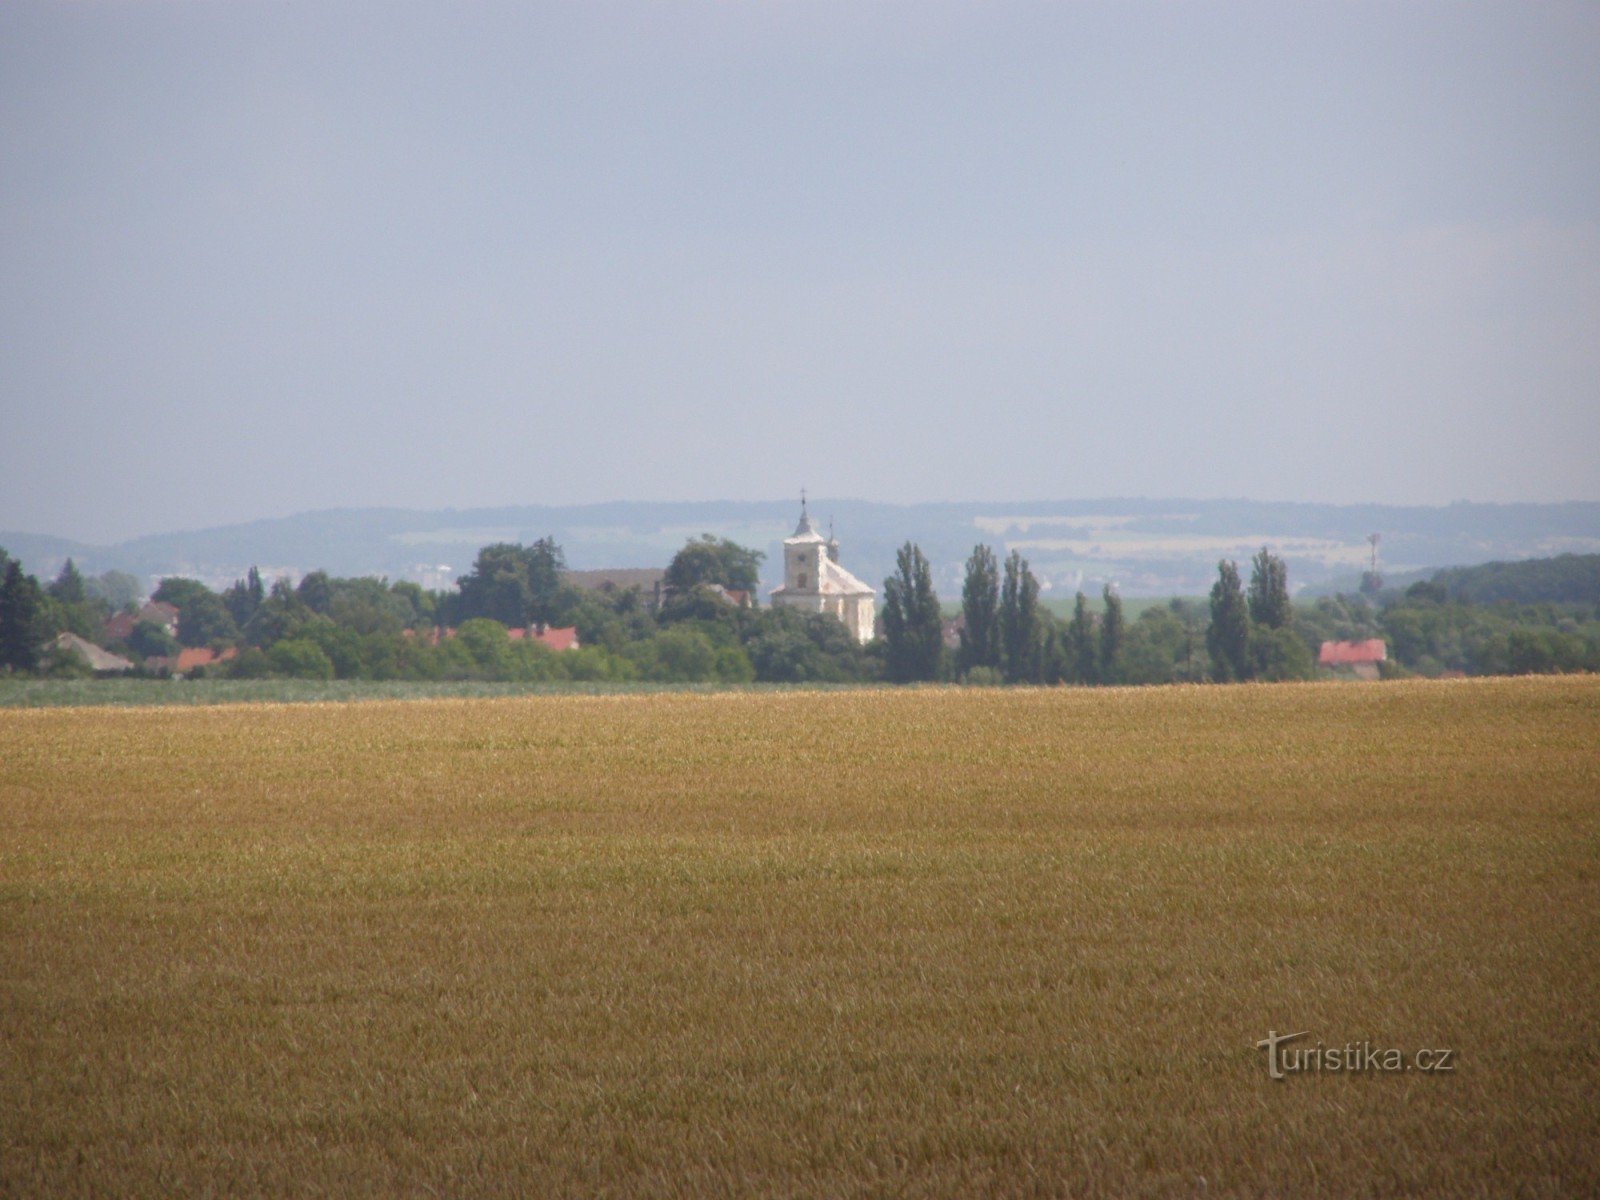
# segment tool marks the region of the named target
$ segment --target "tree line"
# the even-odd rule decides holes
[[[1265,548],[1257,555],[1247,596],[1234,563],[1222,561],[1203,626],[1192,606],[1178,599],[1165,608],[1151,608],[1130,624],[1120,597],[1108,583],[1102,590],[1099,612],[1081,591],[1075,597],[1071,619],[1058,618],[1040,602],[1041,586],[1025,558],[1014,549],[1001,564],[991,547],[979,543],[967,560],[954,648],[947,648],[943,620],[928,561],[916,545],[908,542],[897,554],[895,575],[886,581],[883,626],[887,678],[897,682],[952,680],[976,684],[1070,684],[1087,686],[1192,681],[1277,680],[1313,677],[1313,657],[1289,627],[1292,612],[1285,565]]]
[[[1389,645],[1388,674],[1492,674],[1600,670],[1600,606],[1589,600],[1478,604],[1462,598],[1458,573],[1378,596],[1335,596],[1295,605],[1284,561],[1264,548],[1251,560],[1248,584],[1232,561],[1222,560],[1209,598],[1152,604],[1129,621],[1121,597],[1107,584],[1096,605],[1080,591],[1066,617],[1042,604],[1040,582],[1017,550],[1001,560],[989,545],[976,545],[966,564],[958,617],[947,620],[921,548],[906,542],[881,593],[880,636],[863,648],[832,616],[730,603],[730,597],[755,596],[763,554],[709,534],[686,543],[665,571],[661,604],[637,588],[594,590],[571,585],[562,548],[552,539],[484,546],[456,588],[439,592],[377,578],[337,578],[320,571],[267,584],[255,568],[220,592],[186,577],[163,578],[151,597],[177,609],[175,633],[156,622],[137,622],[118,639],[103,638],[113,614],[138,612],[139,583],[118,571],[85,578],[69,559],[56,578],[43,586],[0,549],[0,668],[69,677],[89,673],[81,658],[48,647],[65,630],[143,664],[164,662],[184,647],[230,648],[231,657],[198,669],[213,676],[425,680],[460,679],[822,683],[952,681],[974,684],[1121,685],[1313,678],[1322,641],[1383,638]],[[1585,559],[1497,565],[1486,575],[1502,593],[1531,594],[1526,580],[1558,579],[1564,596],[1595,568]],[[558,652],[508,629],[576,627],[581,648]]]

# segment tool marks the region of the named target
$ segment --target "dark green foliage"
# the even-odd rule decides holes
[[[1248,608],[1250,620],[1257,625],[1276,630],[1285,628],[1290,622],[1292,614],[1287,579],[1287,570],[1285,562],[1264,547],[1252,560],[1253,569],[1248,594]]]
[[[1043,669],[1043,630],[1038,603],[1039,583],[1018,551],[1013,550],[1006,560],[999,612],[999,623],[1002,673],[1007,682],[1041,682]]]
[[[333,598],[333,592],[328,574],[322,570],[316,570],[304,575],[295,591],[302,602],[314,613],[327,614]]]
[[[84,579],[69,556],[55,580],[49,585],[48,592],[52,599],[66,605],[82,605],[88,599]]]
[[[266,653],[267,662],[272,673],[283,677],[319,680],[331,680],[335,674],[333,664],[321,648],[312,640],[295,638],[276,642]]]
[[[179,643],[163,626],[154,622],[140,621],[133,628],[127,639],[128,648],[137,658],[166,657],[175,654],[179,648]]]
[[[164,577],[151,597],[152,601],[168,603],[181,611],[185,602],[201,595],[210,595],[210,589],[200,581],[178,576]]]
[[[758,587],[760,563],[765,559],[765,553],[741,546],[731,540],[708,533],[690,541],[675,555],[664,576],[664,585],[669,591],[681,593],[702,585],[719,585],[727,589],[748,591],[754,603]]]
[[[264,648],[296,635],[300,628],[314,616],[285,578],[275,581],[268,596],[262,601],[242,631],[245,641],[252,645]]]
[[[1073,683],[1091,685],[1099,682],[1099,656],[1095,637],[1094,622],[1087,599],[1081,591],[1075,597],[1074,614],[1065,633],[1064,660],[1064,678]]]
[[[90,601],[99,603],[113,613],[135,603],[141,594],[140,582],[135,576],[121,571],[111,570],[97,576],[88,577],[84,581],[85,592]]]
[[[236,624],[241,628],[247,625],[265,598],[265,591],[259,571],[255,566],[251,566],[245,581],[236,581],[223,595],[223,600]]]
[[[1249,615],[1236,565],[1232,561],[1222,560],[1219,564],[1219,579],[1212,589],[1210,597],[1211,622],[1206,635],[1207,650],[1211,659],[1213,676],[1221,683],[1249,679],[1252,665],[1249,653]]]
[[[967,562],[962,597],[963,626],[961,630],[957,672],[963,676],[975,669],[997,669],[1000,661],[1000,648],[998,615],[1000,582],[998,564],[991,548],[981,544],[976,546]]]
[[[1126,636],[1126,628],[1121,599],[1107,583],[1103,589],[1104,611],[1100,627],[1099,679],[1103,684],[1114,684],[1122,682],[1121,660]]]
[[[871,668],[867,654],[838,620],[827,614],[805,613],[786,607],[776,607],[763,611],[759,625],[752,629],[744,645],[757,679],[763,682],[795,683],[860,681],[871,677]]]
[[[1267,626],[1256,626],[1250,631],[1250,678],[1266,681],[1304,680],[1314,677],[1315,667],[1311,651],[1303,640],[1288,628],[1275,629]]]
[[[942,653],[941,614],[927,559],[915,544],[908,542],[897,553],[897,570],[884,584],[885,601],[883,623],[888,677],[895,682],[931,681],[939,677]]]
[[[219,642],[231,642],[238,637],[238,628],[222,598],[206,589],[201,593],[187,597],[179,607],[178,638],[182,645],[194,647],[204,646]]]
[[[1439,601],[1427,593],[1386,606],[1380,615],[1380,634],[1387,641],[1391,662],[1406,670],[1431,677],[1447,671],[1476,675],[1544,673],[1600,669],[1600,620],[1590,605],[1515,605],[1511,604],[1479,605]]]
[[[0,585],[0,665],[15,671],[34,671],[39,665],[41,644],[50,634],[43,626],[45,597],[35,578],[24,573],[19,563],[0,552],[4,575]]]
[[[1493,562],[1471,567],[1446,569],[1435,573],[1431,582],[1442,590],[1441,600],[1479,604],[1510,602],[1521,604],[1552,603],[1600,605],[1600,555],[1567,554],[1550,558],[1513,562]]]
[[[566,568],[563,552],[553,539],[545,538],[528,547],[513,543],[499,543],[481,548],[472,571],[460,580],[454,611],[446,618],[456,623],[480,617],[495,620],[510,628],[540,623],[552,623],[556,614],[561,586],[559,573]]]

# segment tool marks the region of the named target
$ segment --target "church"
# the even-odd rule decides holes
[[[771,593],[771,604],[835,616],[860,643],[872,639],[875,625],[875,591],[852,575],[839,564],[839,543],[831,534],[826,540],[814,529],[802,494],[802,508],[799,523],[793,535],[784,540],[784,584]]]

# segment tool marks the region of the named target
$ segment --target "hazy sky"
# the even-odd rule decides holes
[[[98,540],[320,508],[784,497],[797,491],[891,501],[1144,495],[1385,502],[1600,499],[1600,11],[1597,3],[1049,3],[829,2],[402,4],[7,1],[0,9],[0,526]]]

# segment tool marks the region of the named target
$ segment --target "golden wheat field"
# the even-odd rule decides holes
[[[0,712],[0,1190],[9,1195],[1037,1196],[1600,1195],[1600,678],[1563,679],[1105,690],[936,690],[586,697]],[[1346,1044],[1401,1052],[1415,1069],[1326,1069]],[[1329,1053],[1270,1079],[1269,1030]]]

